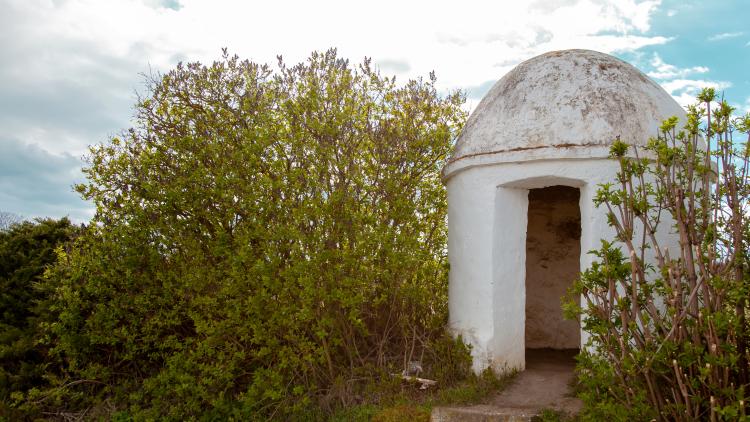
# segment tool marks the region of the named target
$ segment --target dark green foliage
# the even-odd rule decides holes
[[[430,413],[428,410],[407,405],[400,405],[384,409],[373,416],[372,422],[430,422]]]
[[[483,403],[507,387],[516,375],[512,373],[499,377],[488,367],[479,376],[470,371],[463,380],[450,383],[443,383],[425,390],[418,389],[418,383],[410,383],[394,378],[390,387],[392,391],[380,401],[378,406],[367,404],[352,406],[341,409],[329,417],[334,421],[367,421],[379,419],[401,421],[410,421],[414,418],[429,417],[432,409],[437,406],[462,406]],[[375,387],[382,389],[385,385],[381,383]],[[468,365],[472,362],[467,360]]]
[[[428,403],[434,405],[454,404],[466,405],[479,403],[491,395],[503,390],[508,386],[517,373],[514,372],[498,377],[491,368],[488,368],[478,375],[470,373],[464,381],[458,385],[446,388],[439,391],[436,398]]]
[[[456,382],[467,379],[474,376],[471,366],[472,362],[470,348],[465,344],[460,336],[456,339],[451,338],[445,337],[435,339],[427,350],[423,360],[428,372],[422,375],[428,378],[440,380],[446,385],[450,385]]]
[[[659,138],[651,139],[644,151],[631,150],[620,140],[612,147],[612,158],[621,162],[617,183],[601,186],[595,202],[606,208],[617,238],[593,252],[598,260],[580,276],[570,296],[583,298],[580,307],[575,300],[567,305],[568,316],[581,316],[582,326],[590,334],[589,351],[579,357],[580,392],[586,406],[584,420],[698,420],[727,421],[748,420],[746,398],[750,388],[748,343],[750,336],[748,321],[750,284],[750,263],[747,252],[750,248],[750,197],[748,145],[732,138],[737,135],[748,136],[750,115],[735,119],[726,101],[716,101],[714,91],[708,88],[701,93],[698,105],[690,108],[685,128],[677,128],[677,117],[664,121]],[[669,230],[679,242],[671,242],[659,234]]]
[[[576,387],[579,396],[585,404],[585,408],[579,418],[583,421],[595,422],[605,420],[616,422],[643,421],[650,421],[656,417],[655,411],[645,396],[646,390],[642,388],[636,388],[632,385],[624,385],[615,372],[613,364],[603,357],[584,352],[577,356],[578,385]]]
[[[564,412],[552,409],[542,409],[540,413],[532,418],[532,422],[571,422],[579,420],[577,417],[571,416]]]
[[[50,363],[46,358],[46,348],[37,344],[41,339],[38,324],[48,317],[48,291],[40,286],[40,280],[47,266],[55,262],[56,256],[55,250],[70,240],[77,230],[66,217],[59,220],[48,219],[15,223],[0,231],[0,404],[0,415],[13,416],[12,409],[8,405],[13,394],[22,394],[28,390],[45,384],[44,376],[46,368]]]
[[[390,372],[400,372],[411,360],[423,361],[425,372],[451,380],[461,376],[438,366],[445,357],[460,374],[465,372],[466,349],[451,343],[444,331],[447,313],[446,202],[439,172],[465,119],[462,94],[438,97],[433,79],[410,81],[401,87],[370,69],[368,60],[354,68],[330,51],[290,68],[280,62],[277,70],[227,56],[207,67],[198,63],[183,65],[150,82],[150,93],[136,105],[136,126],[121,137],[91,148],[86,184],[77,189],[98,208],[94,222],[69,252],[61,254],[47,281],[55,290],[51,309],[58,318],[45,326],[54,355],[67,363],[52,388],[26,396],[24,404],[55,413],[95,411],[122,419],[290,420],[321,417],[336,408],[379,399],[368,386],[393,382]]]

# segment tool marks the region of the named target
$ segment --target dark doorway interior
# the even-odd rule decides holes
[[[561,306],[561,300],[579,272],[581,223],[579,200],[580,196],[579,188],[565,186],[553,186],[544,188],[529,190],[529,200],[526,251],[526,266],[525,345],[526,349],[578,349],[580,345],[580,326],[578,322],[564,319]]]

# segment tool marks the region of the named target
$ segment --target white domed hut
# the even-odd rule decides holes
[[[585,252],[600,247],[600,239],[613,237],[604,209],[594,207],[593,200],[598,184],[614,181],[619,163],[608,158],[610,146],[618,135],[626,143],[644,145],[650,137],[656,136],[662,120],[675,115],[684,120],[685,112],[663,89],[634,67],[612,56],[588,50],[567,50],[547,53],[521,63],[497,82],[476,108],[459,138],[452,156],[442,172],[448,193],[450,282],[449,295],[450,328],[473,346],[474,368],[477,372],[491,365],[495,370],[524,369],[526,348],[579,349],[585,340],[578,322],[562,319],[561,299],[579,271],[588,267],[594,257]]]

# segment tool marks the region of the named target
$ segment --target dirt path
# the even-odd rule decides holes
[[[578,413],[582,406],[580,400],[572,396],[570,386],[574,378],[574,351],[542,349],[534,350],[527,350],[526,361],[526,370],[517,375],[508,387],[485,405],[466,407],[434,408],[431,419],[436,422],[465,421],[528,421],[545,408],[572,414]]]

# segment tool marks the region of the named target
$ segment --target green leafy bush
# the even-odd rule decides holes
[[[47,281],[56,290],[51,308],[57,318],[46,325],[53,353],[67,364],[53,388],[25,398],[52,412],[74,412],[93,406],[138,419],[287,419],[364,402],[368,386],[403,369],[411,361],[424,361],[424,371],[449,379],[455,375],[435,366],[444,357],[455,360],[450,367],[461,371],[465,349],[450,346],[444,329],[447,313],[446,200],[439,172],[465,119],[462,93],[438,97],[433,80],[411,80],[402,86],[372,70],[368,59],[354,68],[330,51],[312,55],[307,62],[289,68],[279,59],[278,71],[228,55],[208,66],[197,63],[185,64],[150,82],[149,93],[136,104],[135,128],[107,143],[92,147],[86,173],[90,181],[77,189],[98,208],[94,221],[72,250],[61,254]]]
[[[597,205],[606,207],[617,236],[612,242],[603,241],[601,249],[594,252],[598,260],[576,282],[573,295],[583,295],[582,305],[567,304],[570,316],[581,314],[584,329],[590,333],[589,353],[579,357],[580,392],[587,406],[585,415],[588,420],[747,420],[748,368],[748,342],[750,331],[747,320],[750,271],[748,256],[749,223],[748,144],[735,140],[732,136],[750,133],[750,115],[733,118],[733,109],[724,101],[716,101],[714,90],[706,88],[699,97],[699,104],[690,108],[684,128],[677,128],[677,117],[664,121],[659,138],[651,139],[644,153],[635,149],[629,157],[627,144],[617,141],[612,149],[612,157],[621,163],[616,184],[601,186],[596,199]],[[657,230],[672,229],[680,246],[669,248],[659,242]],[[653,254],[654,260],[646,260],[647,253]]]
[[[46,385],[44,377],[47,367],[53,364],[47,357],[47,348],[38,344],[42,335],[39,329],[39,322],[48,318],[47,308],[49,292],[40,285],[40,280],[47,266],[55,262],[56,257],[55,250],[70,240],[77,230],[66,217],[60,220],[44,219],[35,221],[17,222],[0,231],[0,417],[5,416],[15,420],[19,414],[9,405],[13,399],[31,389]]]

